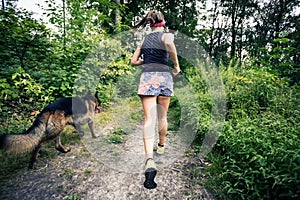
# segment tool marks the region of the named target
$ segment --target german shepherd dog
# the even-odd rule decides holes
[[[0,136],[0,148],[9,153],[19,153],[29,151],[33,151],[27,168],[32,169],[37,159],[38,152],[42,145],[51,140],[55,139],[55,148],[62,153],[66,153],[72,150],[68,147],[65,147],[61,144],[60,135],[66,125],[73,125],[81,137],[84,133],[81,128],[81,125],[88,123],[89,128],[92,136],[94,139],[96,136],[94,131],[93,122],[95,113],[100,111],[98,95],[97,94],[93,95],[89,94],[82,98],[77,97],[63,98],[55,101],[44,108],[37,116],[30,128],[21,134],[12,135],[8,134]]]

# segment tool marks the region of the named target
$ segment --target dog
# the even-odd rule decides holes
[[[44,108],[36,117],[31,127],[21,134],[6,134],[0,136],[0,148],[6,152],[11,153],[20,153],[28,151],[32,151],[31,157],[27,168],[32,169],[37,159],[37,155],[42,145],[51,140],[55,139],[55,148],[62,153],[66,153],[72,150],[68,147],[64,147],[61,143],[60,137],[62,130],[68,125],[73,125],[81,137],[85,134],[84,133],[80,126],[87,123],[90,131],[93,138],[96,138],[93,124],[95,112],[96,113],[102,112],[99,106],[100,102],[97,93],[94,95],[88,94],[82,98],[76,97],[63,98],[55,101]]]

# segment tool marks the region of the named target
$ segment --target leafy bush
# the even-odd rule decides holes
[[[0,121],[7,121],[8,119],[8,124],[10,124],[9,121],[20,121],[24,120],[23,124],[28,118],[32,118],[35,114],[33,112],[40,109],[49,102],[47,91],[48,90],[44,90],[43,86],[35,81],[32,77],[21,68],[18,68],[11,78],[10,82],[5,78],[0,79],[0,88],[2,89],[0,99],[0,110],[1,112],[0,117]]]
[[[280,115],[267,112],[252,120],[248,118],[239,119],[238,123],[227,122],[224,129],[224,134],[221,135],[219,142],[216,147],[220,155],[218,158],[221,163],[216,170],[215,165],[209,170],[214,176],[215,187],[220,190],[226,199],[231,199],[238,196],[242,199],[270,199],[299,197],[299,189],[300,181],[299,176],[300,152],[298,146],[300,141],[299,140],[298,130],[294,127],[285,119]]]
[[[226,85],[226,89],[228,97],[228,112],[223,132],[213,152],[209,156],[213,164],[207,169],[210,176],[208,183],[211,189],[223,199],[230,199],[234,198],[243,199],[298,199],[300,195],[300,151],[299,147],[300,143],[299,124],[297,123],[300,120],[299,95],[300,88],[296,86],[292,88],[287,87],[287,83],[286,79],[282,79],[262,68],[258,69],[250,69],[245,66],[238,68],[230,66],[222,71]]]
[[[275,71],[279,76],[283,77],[287,77],[291,79],[290,83],[292,84],[299,83],[299,77],[300,71],[299,64],[299,60],[297,60],[298,49],[294,47],[293,40],[298,40],[294,38],[292,39],[284,38],[277,38],[273,40],[270,44],[263,48],[260,48],[261,53],[262,51],[261,58],[257,61],[260,63],[264,66]]]
[[[129,54],[125,47],[123,47],[120,40],[114,39],[108,39],[103,41],[98,45],[97,45],[84,61],[81,68],[79,68],[77,77],[74,83],[74,91],[79,94],[84,93],[88,91],[93,91],[97,89],[99,93],[99,97],[103,106],[109,105],[111,99],[115,98],[116,94],[116,84],[122,76],[131,75],[130,70],[133,68],[129,64],[130,55]]]

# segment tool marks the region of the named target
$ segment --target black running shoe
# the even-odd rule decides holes
[[[144,183],[144,187],[148,189],[153,189],[157,187],[157,185],[155,181],[156,176],[157,172],[157,170],[154,162],[151,158],[146,161],[145,179],[146,179]]]

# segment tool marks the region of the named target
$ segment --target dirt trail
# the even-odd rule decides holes
[[[7,200],[29,199],[34,200],[46,199],[49,200],[55,199],[59,200],[64,199],[73,200],[77,199],[88,200],[110,199],[115,200],[132,199],[136,200],[143,199],[176,199],[180,200],[185,199],[196,199],[211,200],[216,199],[200,184],[205,178],[196,176],[193,172],[197,169],[199,174],[203,170],[203,166],[198,159],[185,156],[181,157],[165,165],[158,163],[157,188],[152,190],[145,189],[143,186],[144,177],[142,167],[137,167],[130,172],[122,169],[129,166],[127,164],[111,165],[98,159],[97,155],[92,155],[86,146],[81,143],[71,146],[72,151],[66,154],[59,154],[53,159],[38,163],[37,169],[33,170],[21,169],[16,177],[12,179],[1,181],[0,199]],[[133,142],[132,144],[123,144],[125,145],[142,147]],[[99,133],[98,129],[98,134],[106,134],[106,132]],[[132,141],[142,142],[136,139]],[[131,149],[129,147],[123,149]]]

